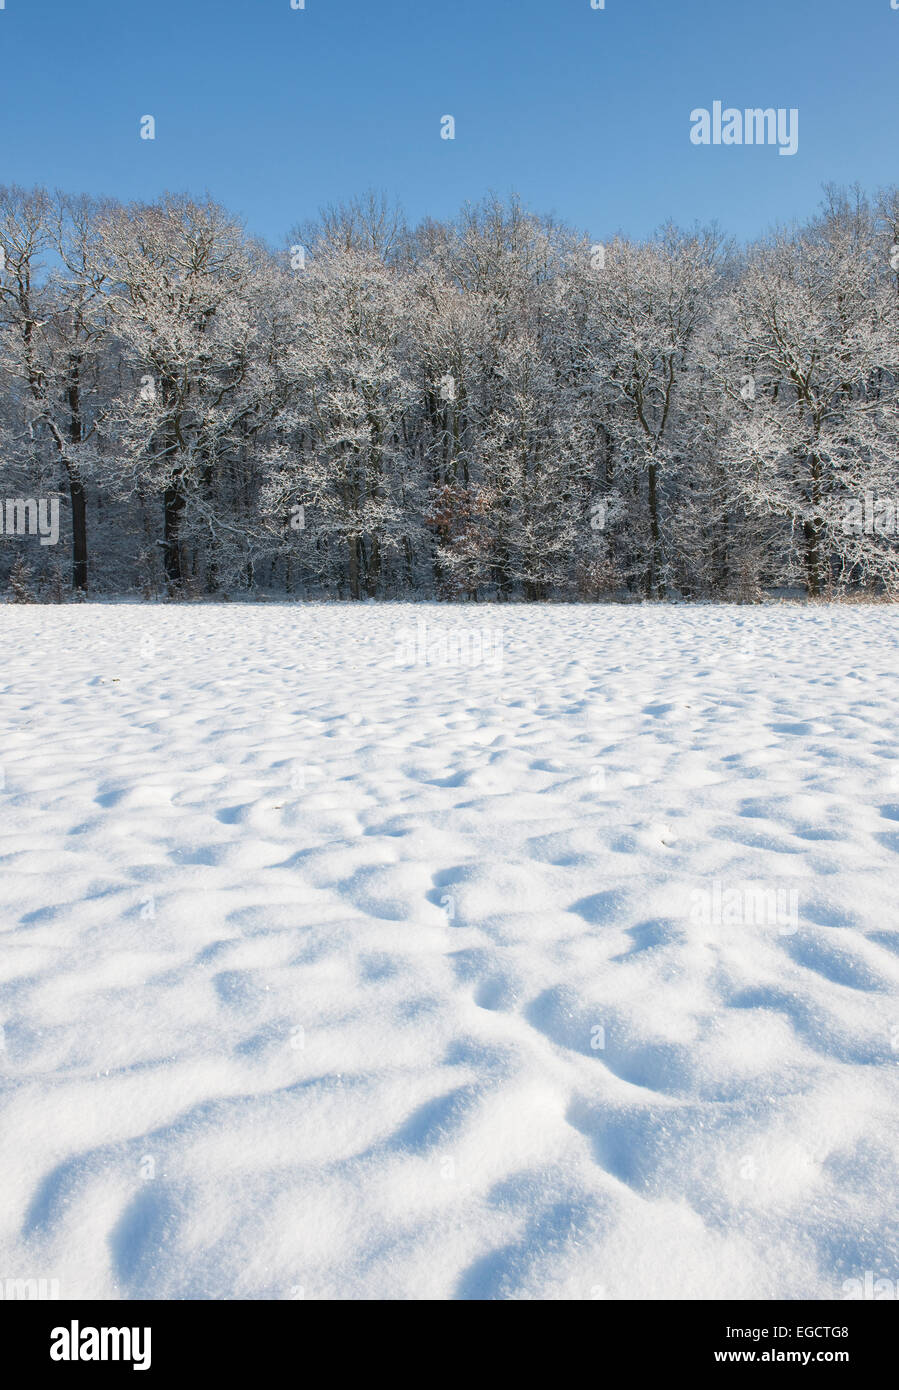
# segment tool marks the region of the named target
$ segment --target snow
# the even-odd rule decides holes
[[[2,1069],[0,1277],[58,1277],[63,1298],[840,1298],[844,1279],[898,1275],[897,1162],[899,754],[896,743],[897,620],[888,606],[460,607],[425,605],[130,605],[2,607],[0,884]]]

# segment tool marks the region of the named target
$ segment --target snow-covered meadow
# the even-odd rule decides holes
[[[0,1277],[58,1279],[63,1298],[841,1298],[851,1278],[899,1278],[897,1183],[899,1068],[899,749],[896,713],[899,623],[889,607],[534,607],[118,605],[0,608],[0,1014],[2,1050]]]

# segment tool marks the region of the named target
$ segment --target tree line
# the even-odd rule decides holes
[[[193,597],[264,591],[301,597],[580,600],[623,597],[756,600],[771,592],[894,594],[899,586],[899,189],[876,195],[828,187],[816,216],[741,248],[715,228],[665,228],[647,241],[615,236],[603,244],[494,196],[448,220],[413,226],[376,194],[323,210],[276,249],[262,244],[216,202],[175,195],[137,205],[3,186],[0,199],[0,577],[18,597],[126,593]],[[59,544],[45,545],[27,535],[28,503],[53,496],[62,502]]]

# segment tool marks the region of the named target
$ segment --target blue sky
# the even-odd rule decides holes
[[[451,216],[464,201],[514,190],[536,211],[551,212],[599,240],[617,231],[644,236],[669,217],[685,224],[714,220],[741,238],[814,211],[823,181],[860,182],[869,189],[899,181],[899,12],[886,0],[606,0],[604,10],[592,10],[589,0],[305,0],[305,10],[292,10],[289,0],[6,0],[0,15],[2,180],[141,199],[169,190],[212,194],[275,244],[321,205],[375,186],[401,202],[412,219]],[[800,152],[790,159],[769,147],[698,148],[690,143],[690,111],[718,100],[732,106],[800,108]],[[157,119],[156,141],[139,139],[139,120],[148,113]],[[440,140],[440,117],[451,114],[456,120],[456,140]]]

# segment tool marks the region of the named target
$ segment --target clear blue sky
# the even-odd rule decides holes
[[[605,10],[592,10],[589,0],[306,0],[305,10],[292,11],[289,0],[7,0],[0,14],[2,181],[145,199],[166,190],[211,193],[274,244],[320,205],[374,187],[398,198],[412,218],[451,216],[465,200],[516,190],[535,211],[551,212],[600,240],[618,230],[644,236],[669,217],[686,224],[714,219],[741,238],[814,210],[824,181],[860,182],[869,189],[899,180],[899,15],[886,0],[606,0]],[[689,112],[719,100],[731,106],[799,107],[801,148],[794,158],[781,157],[774,148],[697,148],[689,142]],[[149,113],[157,119],[156,142],[139,140],[139,118]],[[440,140],[440,118],[450,113],[457,122],[455,142]]]

